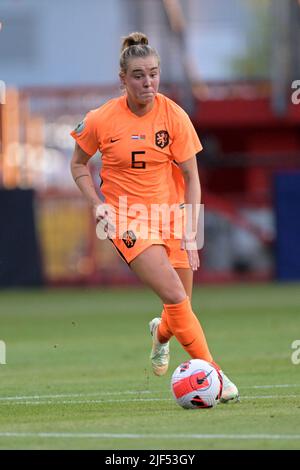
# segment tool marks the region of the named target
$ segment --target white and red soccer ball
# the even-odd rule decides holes
[[[223,382],[221,374],[213,365],[206,361],[198,359],[192,359],[183,363],[177,367],[172,376],[171,383],[171,389],[174,397],[177,403],[184,408],[191,409],[211,408],[217,405],[221,397],[223,386]]]

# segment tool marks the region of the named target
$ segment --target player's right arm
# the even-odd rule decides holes
[[[101,205],[101,201],[96,192],[88,166],[88,162],[92,155],[87,154],[76,142],[74,152],[71,161],[71,171],[74,181],[88,202],[91,206],[94,214],[97,219],[96,212],[99,205]]]

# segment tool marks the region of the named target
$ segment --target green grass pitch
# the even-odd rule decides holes
[[[169,373],[163,377],[154,377],[150,369],[149,356],[151,345],[148,322],[160,313],[160,302],[151,292],[141,289],[6,291],[0,291],[0,339],[6,344],[6,364],[0,365],[0,449],[274,449],[300,449],[300,364],[292,364],[292,354],[299,359],[300,353],[292,349],[292,343],[300,338],[300,286],[296,284],[274,285],[207,286],[194,289],[193,307],[204,327],[214,358],[240,389],[241,400],[239,404],[219,405],[211,410],[184,410],[175,403],[170,393],[170,377],[176,367],[189,357],[173,338],[171,342],[171,361]]]

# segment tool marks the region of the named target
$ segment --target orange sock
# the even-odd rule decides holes
[[[199,321],[193,312],[190,303],[188,296],[185,300],[178,304],[170,304],[168,305],[164,304],[164,308],[167,318],[167,323],[169,329],[192,358],[196,358],[205,360],[209,362],[213,360],[208,347],[205,336]]]
[[[160,343],[166,343],[173,335],[168,326],[167,317],[165,310],[164,309],[161,315],[161,322],[158,327],[157,332],[157,337]]]

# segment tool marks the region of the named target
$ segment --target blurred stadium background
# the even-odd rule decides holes
[[[294,81],[300,78],[300,2],[296,0],[167,0],[71,0],[0,0],[0,205],[1,214],[0,245],[0,286],[77,285],[108,285],[133,284],[137,281],[109,244],[97,241],[91,213],[73,182],[69,168],[74,142],[69,133],[90,109],[98,107],[108,99],[119,94],[118,69],[120,38],[132,31],[144,31],[160,54],[162,61],[162,91],[188,110],[205,148],[198,159],[205,209],[205,244],[201,254],[202,267],[196,275],[196,282],[300,280],[300,132],[300,107],[292,99]],[[98,154],[91,160],[91,169],[98,186],[100,158]]]

